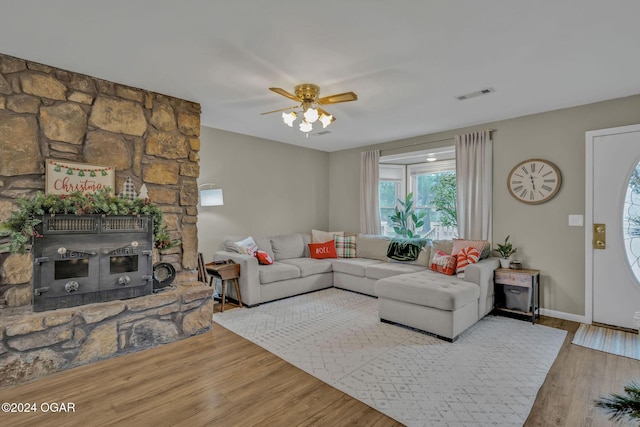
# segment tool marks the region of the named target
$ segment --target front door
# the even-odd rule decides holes
[[[634,329],[633,317],[640,309],[640,125],[587,132],[587,205],[586,242],[587,246],[586,267],[587,287],[592,286],[592,322]],[[587,288],[587,305],[590,293]],[[590,311],[587,306],[587,321]]]

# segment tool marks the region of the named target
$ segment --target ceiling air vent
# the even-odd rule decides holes
[[[328,131],[323,131],[313,134],[313,136],[320,136],[325,135],[331,133],[331,131],[326,130]]]
[[[480,96],[489,94],[490,93],[495,92],[495,89],[491,88],[487,88],[478,91],[459,96],[455,98],[460,101]]]

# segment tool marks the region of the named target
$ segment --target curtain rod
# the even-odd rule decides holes
[[[380,150],[381,152],[386,151],[391,151],[399,149],[417,146],[429,144],[446,141],[455,139],[455,137],[448,137],[450,138],[445,138],[437,140],[417,143],[396,147],[386,149],[382,149]],[[489,132],[494,132],[497,130],[495,129],[488,129]]]

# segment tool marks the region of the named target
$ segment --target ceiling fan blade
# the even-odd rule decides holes
[[[324,97],[317,100],[317,103],[321,105],[332,104],[344,102],[356,101],[358,99],[356,94],[353,92],[347,92],[345,93],[337,94]]]
[[[303,100],[283,89],[279,88],[272,87],[268,89],[279,94],[295,101],[301,101]]]
[[[275,110],[261,113],[261,115],[264,115],[279,112],[289,110],[295,108],[297,108],[301,105],[295,105],[297,106],[293,106],[285,108]]]

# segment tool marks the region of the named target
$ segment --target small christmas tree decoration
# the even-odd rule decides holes
[[[85,175],[84,170],[80,169],[78,173],[79,178],[80,177],[84,177]]]
[[[147,184],[143,184],[140,189],[139,191],[138,198],[141,199],[145,200],[149,198],[148,195],[148,191],[146,185]]]
[[[91,170],[90,173],[90,177],[96,177],[96,175],[95,170]]]
[[[54,171],[57,172],[61,172],[61,168],[60,164],[56,164],[54,168]]]
[[[73,170],[70,166],[67,170],[66,174],[69,175],[73,175]]]
[[[137,197],[137,193],[135,189],[134,185],[130,177],[128,177],[123,186],[123,190],[120,196],[123,199],[131,200],[132,201],[136,199]]]

